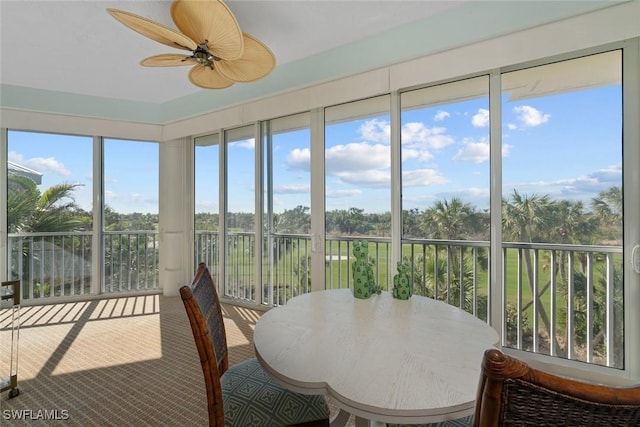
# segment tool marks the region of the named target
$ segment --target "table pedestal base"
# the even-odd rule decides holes
[[[338,413],[334,418],[330,420],[330,427],[345,427],[349,419],[351,414],[341,409],[340,409]]]
[[[346,427],[347,423],[351,416],[351,414],[341,409],[340,409],[338,413],[330,422],[330,427]],[[369,420],[356,416],[355,419],[355,427],[386,427],[386,423]]]

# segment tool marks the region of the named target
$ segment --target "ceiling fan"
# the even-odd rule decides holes
[[[141,16],[117,9],[108,8],[107,12],[120,22],[135,31],[151,39],[174,48],[190,51],[191,55],[177,54],[164,54],[152,56],[142,60],[140,65],[156,67],[194,65],[189,73],[189,79],[194,85],[209,89],[219,89],[228,87],[237,82],[250,82],[258,80],[266,76],[274,69],[276,61],[274,55],[268,47],[252,36],[242,32],[235,17],[227,5],[221,0],[173,0],[170,11],[172,19],[180,32]]]

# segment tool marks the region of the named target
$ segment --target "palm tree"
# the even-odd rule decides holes
[[[425,210],[422,215],[422,222],[423,230],[427,230],[431,233],[433,238],[440,238],[448,240],[461,239],[470,233],[470,227],[474,226],[477,222],[474,216],[474,209],[470,204],[462,202],[459,198],[454,197],[447,201],[438,201],[434,203],[433,207]]]
[[[551,205],[547,195],[543,196],[532,195],[530,196],[521,196],[515,189],[511,201],[504,199],[502,203],[503,214],[502,223],[505,237],[517,242],[531,242],[542,240],[541,236],[549,221],[549,210]],[[547,331],[551,331],[549,318],[544,307],[540,301],[540,294],[534,294],[533,283],[534,285],[534,273],[530,250],[524,247],[523,252],[529,286],[531,291],[532,299],[537,299],[540,317],[544,324]],[[556,342],[557,346],[557,337],[552,337]],[[533,331],[535,334],[539,331]]]
[[[473,290],[474,286],[474,256],[467,256],[470,248],[465,249],[454,243],[449,242],[442,245],[434,245],[430,258],[420,254],[412,260],[412,270],[414,285],[421,289],[416,290],[433,298],[437,298],[464,307],[468,312],[473,312],[474,308]],[[419,234],[449,241],[456,240],[462,240],[482,233],[483,225],[482,215],[476,211],[474,207],[458,198],[454,197],[449,200],[436,201],[431,208],[425,209],[418,219],[422,229]],[[486,310],[479,309],[478,315],[486,315]],[[460,300],[464,294],[464,301]]]
[[[417,237],[422,234],[420,230],[419,219],[420,214],[418,208],[414,208],[402,211],[402,237]]]
[[[436,201],[433,206],[422,213],[421,219],[421,223],[423,230],[434,238],[449,240],[461,240],[475,233],[479,224],[481,224],[479,217],[472,205],[463,202],[458,198],[454,197],[447,201]],[[447,254],[450,267],[455,271],[459,271],[460,262],[457,255],[453,250],[453,245],[448,244],[447,247]]]
[[[55,185],[41,192],[34,181],[27,177],[10,174],[8,178],[8,199],[7,208],[8,230],[11,233],[65,232],[77,230],[90,221],[87,214],[78,209],[72,196],[73,191],[81,184],[72,184],[64,183]],[[17,252],[12,253],[14,259],[11,263],[12,268],[19,264],[17,257],[22,257],[23,273],[22,280],[26,289],[29,285],[29,275],[36,266],[28,267],[31,262],[41,265],[51,261],[44,259],[44,248],[48,246],[53,250],[60,249],[73,252],[80,244],[80,240],[65,238],[65,236],[54,236],[48,241],[39,241],[40,250],[32,253],[32,245],[27,241],[23,242],[22,247],[17,247]],[[48,295],[56,283],[42,283],[43,290],[48,286],[50,291],[44,291]],[[13,271],[12,276],[19,277],[21,273]],[[53,282],[56,278],[46,278]]]
[[[600,192],[597,198],[592,199],[591,206],[594,214],[601,224],[600,230],[605,233],[604,238],[619,241],[621,238],[623,206],[622,188],[614,186],[608,190]]]
[[[458,306],[484,320],[487,318],[487,295],[474,295],[475,278],[474,273],[476,267],[474,258],[465,256],[461,278],[460,269],[451,269],[446,259],[436,257],[434,252],[439,249],[434,245],[432,249],[424,248],[424,250],[432,252],[431,256],[416,254],[412,260],[411,278],[414,285],[413,293],[440,300]],[[460,301],[463,294],[465,301]],[[478,310],[474,313],[474,306]]]
[[[8,193],[7,212],[9,232],[54,232],[78,230],[84,223],[83,218],[77,214],[78,208],[72,196],[73,191],[82,184],[65,183],[54,185],[41,193],[34,181],[24,176],[9,175],[8,184]]]
[[[550,203],[547,195],[541,196],[534,195],[528,196],[521,196],[515,189],[511,201],[503,199],[503,216],[502,223],[505,237],[511,239],[516,242],[533,242],[545,225],[547,217],[546,212]]]

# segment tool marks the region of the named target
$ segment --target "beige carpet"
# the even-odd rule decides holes
[[[0,426],[204,426],[208,423],[204,383],[197,353],[183,305],[179,298],[154,295],[21,308],[18,378],[19,397],[8,399],[8,392],[3,392],[0,398]],[[231,364],[253,356],[252,333],[260,312],[225,304],[224,308]],[[0,367],[7,370],[0,372],[2,379],[7,377],[10,337],[8,309],[0,312]],[[31,420],[15,420],[16,416],[27,417]],[[69,419],[60,420],[42,420],[53,417]]]

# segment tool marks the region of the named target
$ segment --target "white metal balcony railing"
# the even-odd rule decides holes
[[[503,243],[504,311],[503,346],[619,368],[623,366],[622,248],[618,246],[598,246],[527,243]],[[414,293],[445,301],[486,320],[490,301],[489,242],[406,239],[402,242],[403,259],[410,262]],[[8,239],[9,279],[21,279],[24,300],[92,294],[92,233],[40,233],[10,234]],[[158,239],[155,231],[104,232],[104,279],[99,292],[104,294],[158,289]],[[272,305],[284,304],[290,297],[311,291],[311,240],[309,235],[279,234],[263,237],[263,296],[261,304]],[[225,297],[256,303],[255,233],[229,233],[227,240]],[[352,244],[363,237],[327,237],[325,243],[325,288],[330,289],[352,287]],[[391,264],[391,239],[366,236],[370,259],[378,285],[387,290],[392,288],[395,269]],[[195,260],[206,262],[214,273],[218,270],[219,233],[198,231],[195,240]]]
[[[8,243],[9,270],[8,275],[11,279],[20,279],[23,287],[22,291],[23,299],[50,298],[92,294],[92,266],[93,238],[91,232],[50,232],[48,233],[31,233],[9,234]],[[128,231],[126,232],[103,232],[104,245],[103,280],[98,281],[101,285],[100,293],[132,292],[158,289],[158,248],[157,231]]]

